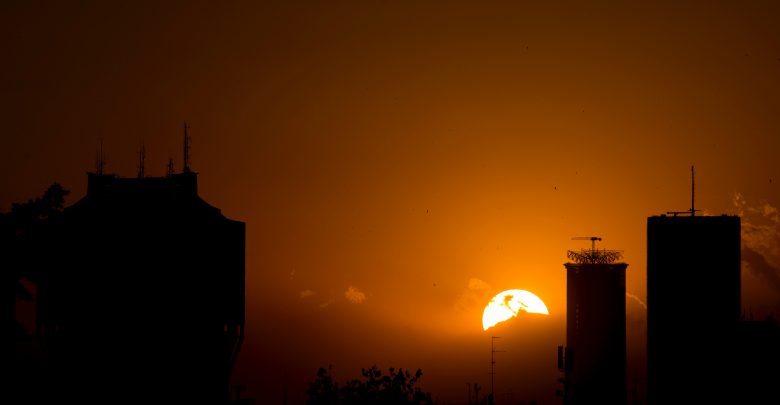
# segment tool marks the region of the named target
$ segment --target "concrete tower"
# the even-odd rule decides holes
[[[565,354],[563,364],[565,381],[564,400],[565,405],[586,404],[616,404],[621,405],[626,403],[626,332],[625,309],[625,275],[627,264],[617,262],[621,256],[617,251],[595,249],[595,242],[602,239],[597,237],[589,237],[593,244],[591,249],[578,252],[569,251],[568,256],[572,261],[564,265],[567,271],[567,332]]]
[[[731,348],[741,312],[740,277],[740,218],[735,216],[695,216],[692,211],[649,217],[647,224],[647,293],[648,315],[648,400],[650,404],[719,402],[733,384],[731,380]]]

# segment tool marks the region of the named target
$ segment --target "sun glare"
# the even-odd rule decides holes
[[[500,293],[493,297],[483,310],[483,331],[499,323],[515,317],[516,317],[520,310],[530,313],[549,315],[548,309],[542,300],[533,293],[523,290],[512,289]]]

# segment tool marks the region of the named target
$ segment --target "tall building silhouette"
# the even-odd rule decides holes
[[[48,270],[39,281],[38,332],[46,354],[48,367],[45,385],[47,400],[63,403],[225,403],[228,399],[230,374],[244,336],[245,296],[245,223],[225,218],[221,211],[198,197],[197,174],[185,166],[185,171],[162,177],[148,177],[124,178],[102,173],[100,164],[98,172],[88,174],[87,195],[65,210],[47,231],[49,253],[46,257]]]
[[[740,218],[736,216],[695,216],[693,208],[684,216],[654,216],[647,219],[648,383],[648,403],[653,404],[684,403],[715,403],[732,394],[727,391],[735,387],[732,369],[736,329],[740,319]]]
[[[732,343],[734,363],[731,368],[733,380],[728,382],[735,386],[738,391],[733,397],[734,402],[749,404],[767,404],[776,403],[780,397],[780,387],[778,383],[780,379],[780,326],[772,316],[762,320],[742,320],[738,327],[737,339]]]
[[[568,251],[568,256],[574,262],[564,263],[567,273],[567,326],[565,355],[561,365],[564,370],[564,401],[565,405],[586,404],[626,404],[626,332],[625,303],[625,275],[627,264],[618,262],[621,256],[617,251],[597,250],[594,243],[602,238],[592,237],[593,248],[579,252]]]

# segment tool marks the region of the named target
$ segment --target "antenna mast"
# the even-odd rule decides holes
[[[491,379],[491,392],[492,402],[495,403],[494,386],[494,375],[496,374],[494,371],[494,367],[496,363],[494,359],[494,353],[505,352],[504,350],[494,350],[494,343],[495,339],[501,338],[497,336],[491,336],[491,373],[490,371]]]
[[[694,167],[692,164],[691,169],[691,216],[695,216],[694,202],[695,192]]]
[[[104,174],[105,161],[104,157],[103,148],[103,139],[101,136],[99,139],[99,148],[96,154],[96,173],[100,175]]]
[[[569,250],[567,253],[567,257],[574,262],[582,264],[610,264],[622,258],[622,252],[616,250],[596,249],[595,245],[596,241],[602,241],[602,238],[597,236],[591,236],[587,237],[573,237],[572,240],[590,240],[592,244],[591,250],[587,250],[583,249],[579,252]]]
[[[695,216],[695,212],[702,211],[695,209],[695,170],[693,164],[691,167],[691,209],[684,211],[668,211],[667,214],[670,214],[676,217],[677,215],[682,214],[690,214],[691,217]]]
[[[142,178],[145,177],[145,144],[143,143],[142,142],[139,152],[138,176],[138,178]]]
[[[167,170],[166,172],[168,177],[170,177],[174,175],[174,161],[172,157],[169,157],[168,163],[167,166]]]
[[[184,145],[183,154],[183,172],[190,172],[190,164],[189,160],[190,152],[190,139],[188,133],[188,129],[189,127],[185,121],[184,126],[184,137],[183,141]]]

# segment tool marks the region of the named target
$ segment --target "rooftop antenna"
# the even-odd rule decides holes
[[[691,167],[691,206],[690,210],[684,211],[670,211],[666,214],[670,214],[676,217],[677,215],[682,214],[690,214],[692,217],[695,216],[695,212],[702,211],[695,209],[695,170],[693,164]]]
[[[139,151],[138,175],[138,178],[141,178],[145,177],[145,145],[142,141]]]
[[[167,165],[167,170],[166,172],[168,177],[170,177],[174,175],[174,161],[172,157],[169,157],[169,159]]]
[[[596,241],[602,241],[602,238],[597,236],[590,236],[586,237],[573,237],[572,240],[591,240],[592,246],[590,250],[581,249],[579,252],[569,250],[567,253],[567,257],[574,262],[582,264],[607,264],[612,263],[622,258],[622,252],[617,250],[596,249],[595,246]]]
[[[591,252],[592,251],[596,251],[595,245],[596,241],[602,241],[602,237],[593,236],[589,236],[591,237],[573,237],[572,240],[591,240],[592,244]]]
[[[691,168],[691,207],[690,211],[692,216],[696,215],[695,214],[694,204],[695,194],[695,176],[694,165],[692,165]]]
[[[103,149],[103,139],[101,136],[99,139],[99,148],[96,152],[96,173],[100,175],[104,174],[104,168],[106,163],[105,161]]]
[[[188,129],[189,127],[185,121],[184,126],[184,137],[183,142],[184,146],[183,153],[183,172],[190,172],[189,158],[190,152],[190,139],[188,133]]]
[[[495,374],[494,369],[496,362],[494,358],[494,353],[505,352],[504,350],[494,350],[494,343],[495,339],[501,339],[497,336],[491,336],[491,373],[490,371],[491,379],[491,397],[495,403],[494,386],[494,378]]]

